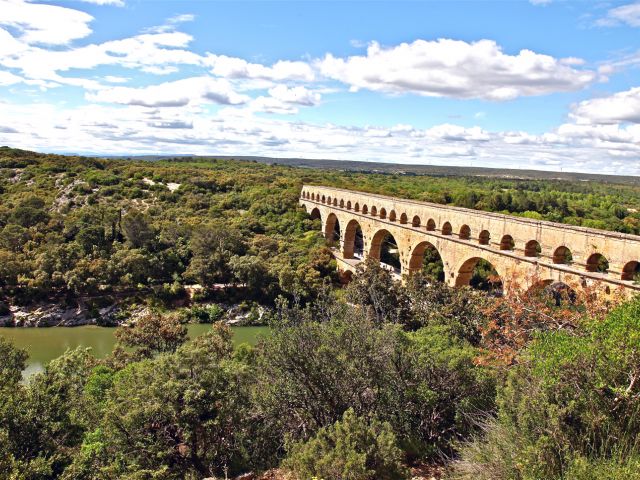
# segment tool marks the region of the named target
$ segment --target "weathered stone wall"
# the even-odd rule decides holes
[[[445,281],[452,285],[467,285],[473,269],[478,259],[482,258],[492,263],[507,288],[510,282],[516,282],[523,288],[531,286],[532,282],[562,281],[573,287],[590,284],[602,285],[604,290],[620,287],[631,290],[640,290],[630,278],[640,260],[640,237],[636,236],[480,211],[401,199],[347,190],[316,186],[304,186],[301,193],[301,203],[311,215],[312,211],[321,218],[325,236],[332,233],[336,219],[340,227],[340,247],[337,255],[341,270],[353,269],[357,262],[353,260],[353,228],[357,223],[363,232],[365,256],[379,256],[379,243],[387,230],[395,239],[399,248],[402,275],[420,268],[424,246],[428,243],[438,250],[445,268]],[[609,267],[606,273],[596,272],[596,264],[599,256],[606,257]],[[572,257],[571,264],[563,264],[560,253],[563,248],[570,249]]]

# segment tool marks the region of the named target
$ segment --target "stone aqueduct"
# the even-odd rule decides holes
[[[628,293],[640,290],[640,285],[635,280],[640,270],[640,236],[631,235],[443,205],[401,199],[329,187],[304,185],[301,192],[300,203],[312,217],[321,219],[324,234],[328,237],[339,231],[339,246],[334,251],[339,270],[347,275],[355,270],[356,265],[368,257],[380,259],[382,241],[389,233],[395,239],[399,252],[400,270],[397,274],[410,274],[422,268],[426,248],[435,248],[440,255],[444,268],[445,282],[455,286],[468,285],[474,268],[480,259],[491,262],[502,281],[505,292],[513,287],[528,288],[538,283],[546,284],[561,282],[575,288],[589,286],[605,294],[622,286]],[[356,231],[362,231],[362,256],[355,253]]]

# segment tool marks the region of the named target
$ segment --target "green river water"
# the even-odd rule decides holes
[[[29,354],[27,369],[24,373],[25,377],[42,370],[49,361],[61,355],[68,349],[79,347],[89,347],[96,357],[103,358],[111,352],[115,342],[114,332],[115,328],[91,326],[80,326],[78,327],[23,328],[12,328],[0,327],[0,336],[10,340],[15,346],[26,350]],[[247,326],[245,327],[232,327],[234,334],[233,341],[237,344],[246,342],[252,344],[256,343],[260,335],[265,335],[268,331],[268,327],[261,327]],[[190,324],[188,328],[190,337],[192,338],[211,329],[211,324]]]

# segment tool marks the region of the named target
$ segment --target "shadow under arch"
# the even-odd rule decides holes
[[[444,282],[445,278],[444,266],[442,258],[436,247],[431,243],[427,241],[423,241],[417,245],[412,250],[411,257],[409,263],[409,273],[412,274],[420,272],[433,281]]]
[[[363,258],[364,252],[364,239],[361,227],[358,221],[354,219],[349,221],[344,230],[344,237],[343,256],[345,259],[358,258]]]
[[[312,220],[319,219],[321,219],[321,215],[319,209],[316,207],[312,209],[309,215]]]
[[[401,274],[401,266],[397,241],[389,231],[385,229],[381,229],[376,232],[372,238],[368,257],[379,261],[382,265],[398,274]]]
[[[325,223],[324,232],[325,238],[328,243],[333,244],[339,243],[341,235],[340,226],[337,216],[333,213],[330,213],[327,218]]]
[[[458,269],[455,280],[456,287],[468,286],[480,290],[489,292],[495,295],[503,295],[503,282],[501,277],[492,263],[487,260],[480,257],[473,257],[466,260]]]

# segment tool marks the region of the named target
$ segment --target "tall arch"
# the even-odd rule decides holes
[[[318,219],[322,219],[321,218],[320,210],[316,207],[315,208],[314,207],[310,213],[310,216],[312,220]]]
[[[421,221],[420,217],[416,215],[416,216],[413,217],[412,222],[412,227],[416,228],[420,227],[421,223]]]
[[[448,221],[444,223],[442,227],[442,235],[451,235],[453,230],[451,225]]]
[[[344,238],[343,255],[345,259],[356,258],[362,258],[364,254],[364,239],[361,227],[358,221],[352,218],[348,223],[344,230]]]
[[[534,240],[530,240],[530,241],[526,243],[524,252],[525,256],[530,257],[540,257],[542,249],[538,241]]]
[[[490,232],[487,230],[482,230],[480,233],[478,238],[479,244],[484,245],[489,245],[490,243]]]
[[[427,241],[423,241],[417,245],[412,250],[411,257],[409,263],[409,272],[412,273],[422,272],[428,277],[435,281],[443,282],[445,278],[444,267],[441,255],[434,245]]]
[[[407,224],[408,222],[408,218],[406,213],[402,213],[400,217],[400,224]]]
[[[459,287],[466,286],[470,286],[477,289],[490,292],[500,296],[503,292],[503,283],[501,278],[494,265],[485,259],[478,257],[472,257],[463,262],[458,270],[455,281],[455,285]]]
[[[552,259],[554,264],[564,264],[568,265],[572,263],[573,259],[571,250],[565,246],[559,246],[554,251]]]
[[[609,269],[609,263],[607,259],[602,254],[598,253],[593,253],[588,257],[586,265],[586,270],[590,272],[601,273],[607,273]]]
[[[459,237],[460,239],[469,240],[471,237],[471,230],[469,226],[465,224],[460,229],[459,233]]]
[[[329,195],[327,198],[327,202],[325,202],[329,205],[333,204],[332,203],[332,199]]]
[[[340,241],[341,232],[340,231],[340,225],[337,217],[334,213],[330,213],[327,217],[325,224],[324,233],[326,241],[330,243],[336,243]]]
[[[315,193],[311,193],[311,200],[314,201],[315,201]]]
[[[427,231],[435,231],[436,229],[436,224],[434,220],[433,219],[429,219],[427,223]]]
[[[369,253],[369,257],[378,260],[382,264],[393,269],[398,275],[401,271],[401,267],[397,242],[391,233],[385,229],[381,229],[376,232],[372,238]]]
[[[630,261],[624,265],[622,272],[621,279],[629,281],[640,281],[640,261]]]

